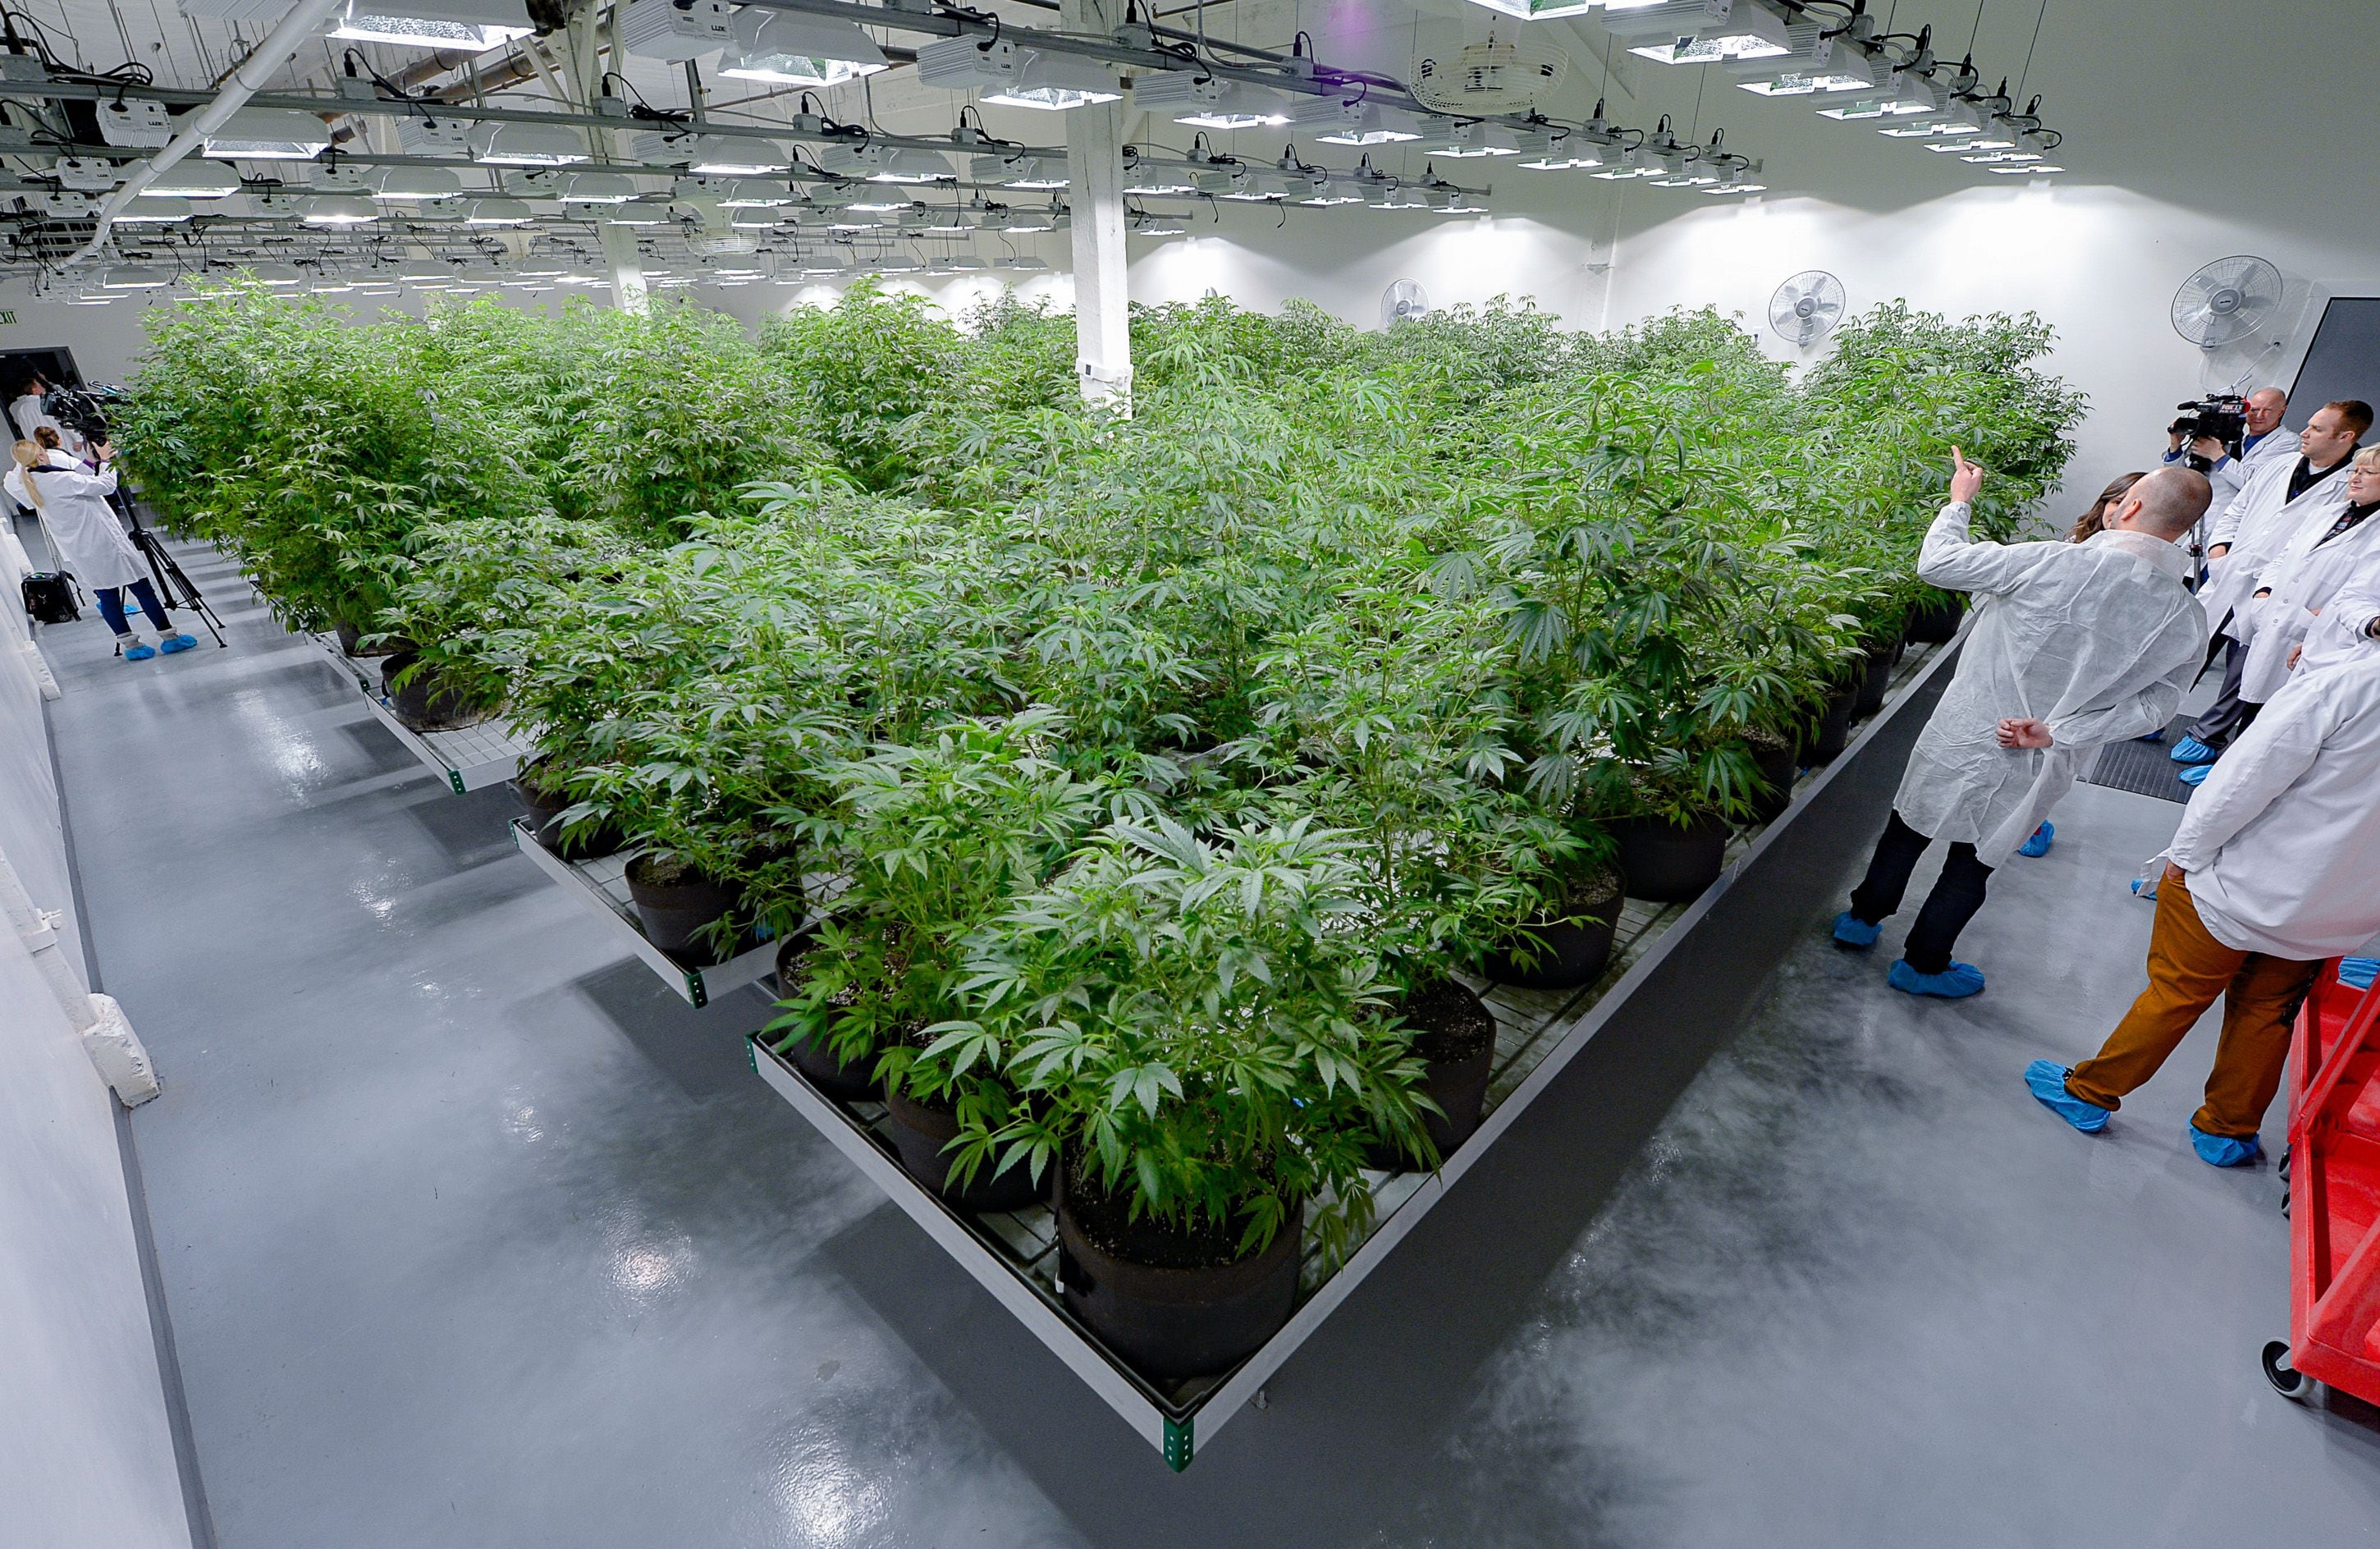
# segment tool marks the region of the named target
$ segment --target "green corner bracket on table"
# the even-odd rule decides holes
[[[1169,1418],[1164,1421],[1163,1458],[1172,1471],[1182,1472],[1193,1459],[1195,1414],[1178,1421]]]

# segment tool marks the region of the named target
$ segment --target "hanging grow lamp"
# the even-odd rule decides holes
[[[733,40],[729,44],[718,73],[724,77],[796,87],[823,88],[885,70],[889,62],[880,47],[859,26],[846,20],[752,7],[737,10],[732,20]]]
[[[350,0],[327,35],[334,39],[478,54],[529,35],[534,30],[522,0],[399,0],[394,4],[372,0]]]
[[[565,126],[520,122],[497,122],[480,125],[470,136],[473,159],[485,165],[532,167],[561,166],[591,160],[591,154],[580,131]]]
[[[320,116],[302,111],[248,107],[239,109],[202,140],[203,155],[219,160],[310,160],[322,154],[333,143],[329,128]]]

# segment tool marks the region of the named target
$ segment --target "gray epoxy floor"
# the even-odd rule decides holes
[[[1882,990],[1882,963],[1832,951],[1815,919],[1762,1012],[1715,1060],[1635,1158],[1591,1164],[1598,1097],[1588,1071],[1557,1088],[1271,1384],[1269,1409],[1239,1416],[1177,1478],[745,1069],[737,1041],[762,1015],[750,997],[696,1013],[601,945],[575,905],[508,849],[502,790],[455,798],[408,759],[309,646],[287,640],[212,557],[189,567],[231,621],[233,646],[138,665],[112,661],[96,620],[45,635],[69,695],[53,710],[100,968],[153,1050],[166,1093],[134,1117],[214,1531],[225,1549],[452,1545],[1812,1545],[2380,1543],[2380,1423],[2352,1399],[2309,1411],[2269,1393],[2254,1355],[2286,1323],[2286,1229],[2271,1172],[2216,1173],[2182,1145],[2211,1028],[2096,1140],[2073,1135],[2036,1108],[2017,1078],[2027,1058],[2088,1053],[2139,985],[2149,912],[2121,890],[2182,809],[2091,787],[2068,800],[2051,857],[2011,865],[1964,945],[1993,979],[1977,1001],[1921,1004]]]

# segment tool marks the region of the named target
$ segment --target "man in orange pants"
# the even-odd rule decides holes
[[[2292,1021],[2322,960],[2359,950],[2380,930],[2380,653],[2294,677],[2199,789],[2166,856],[2147,963],[2150,982],[2095,1056],[2070,1069],[2035,1059],[2024,1076],[2034,1096],[2079,1130],[2095,1134],[2126,1095],[2148,1080],[2219,994],[2227,1005],[2205,1100],[2188,1127],[2194,1151],[2216,1166],[2246,1165],[2262,1156],[2257,1129],[2280,1082]]]

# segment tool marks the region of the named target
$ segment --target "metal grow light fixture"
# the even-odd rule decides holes
[[[128,291],[155,288],[170,284],[174,276],[169,273],[155,266],[133,263],[110,266],[101,271],[98,277],[98,286],[101,290]]]
[[[1345,98],[1334,92],[1299,102],[1292,116],[1293,123],[1310,131],[1312,139],[1324,143],[1366,147],[1420,140],[1420,131],[1359,96]]]
[[[143,196],[176,197],[190,200],[213,200],[230,197],[240,190],[240,180],[235,169],[200,158],[187,158],[155,174],[142,192]]]
[[[1647,41],[1629,46],[1628,53],[1659,63],[1676,65],[1711,64],[1725,59],[1751,60],[1789,54],[1788,28],[1782,18],[1754,0],[1670,0],[1666,3],[1607,20],[1606,29],[1620,37],[1642,37]]]
[[[731,180],[721,191],[718,201],[722,207],[731,209],[776,208],[793,204],[796,199],[790,188],[755,178]]]
[[[337,228],[364,225],[380,220],[382,213],[371,199],[361,194],[329,193],[318,195],[305,201],[301,209],[300,219],[309,226]]]
[[[561,203],[616,206],[627,203],[638,198],[640,193],[632,178],[623,174],[592,171],[570,174],[562,186],[557,196]]]
[[[732,36],[718,73],[723,77],[797,87],[823,88],[885,70],[889,63],[880,47],[857,25],[848,20],[748,6],[737,11],[731,21]]]
[[[1549,19],[1581,15],[1601,3],[1609,12],[1622,12],[1661,4],[1664,0],[1473,0],[1477,4],[1498,13],[1524,20]]]
[[[1123,93],[1111,66],[1078,55],[1025,49],[1021,66],[1011,82],[981,93],[981,100],[988,104],[1060,112],[1081,106],[1122,101]]]
[[[443,288],[453,282],[452,269],[443,262],[432,259],[409,261],[399,266],[394,277],[401,283],[426,288]]]
[[[591,152],[579,130],[565,126],[514,121],[484,123],[477,127],[470,136],[472,159],[486,165],[539,167],[563,166],[591,160]]]
[[[509,197],[492,197],[471,200],[464,216],[464,224],[470,226],[504,227],[527,225],[535,217],[526,201]]]
[[[1517,155],[1523,151],[1517,132],[1506,125],[1483,120],[1460,124],[1439,142],[1427,148],[1433,155],[1443,155],[1451,159],[1472,159]]]
[[[1621,149],[1616,159],[1611,159],[1590,175],[1603,180],[1629,180],[1648,177],[1659,169],[1650,165],[1643,146],[1631,146]]]
[[[231,114],[225,122],[202,139],[202,154],[218,160],[313,160],[329,148],[333,140],[327,124],[314,114],[294,110],[245,107]]]
[[[685,148],[690,171],[704,176],[747,177],[788,170],[793,163],[775,143],[764,140],[698,134]]]
[[[334,39],[477,54],[528,35],[534,30],[522,0],[350,0],[327,35]]]
[[[117,224],[142,225],[160,225],[176,224],[190,220],[194,212],[189,201],[182,198],[152,196],[145,192],[128,204],[115,218]]]
[[[820,169],[830,177],[856,178],[879,184],[915,185],[954,179],[954,168],[940,152],[892,146],[872,140],[842,140],[817,151]]]
[[[1124,192],[1152,196],[1185,196],[1196,192],[1196,186],[1191,175],[1180,167],[1136,165],[1127,171],[1124,182]]]
[[[265,262],[250,265],[250,274],[259,282],[275,288],[294,287],[305,284],[305,276],[295,265],[285,262]]]
[[[1186,126],[1227,130],[1283,127],[1293,121],[1289,104],[1280,94],[1252,83],[1217,78],[1196,71],[1159,71],[1135,78],[1132,88],[1134,107]]]
[[[672,217],[664,205],[639,202],[634,200],[613,205],[603,218],[607,225],[634,227],[647,227],[666,225]]]
[[[1062,158],[1027,154],[1005,157],[995,153],[976,154],[971,161],[970,175],[974,181],[1023,190],[1051,190],[1069,187],[1070,177]]]
[[[454,172],[443,167],[390,166],[382,170],[373,181],[369,197],[378,201],[408,202],[452,198],[461,193],[461,182]]]

